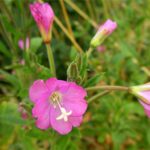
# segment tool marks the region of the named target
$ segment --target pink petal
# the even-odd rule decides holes
[[[46,85],[50,93],[54,92],[56,90],[57,86],[57,79],[55,78],[50,78],[46,81]]]
[[[150,105],[147,104],[140,100],[139,101],[140,103],[144,108],[145,109],[150,111]]]
[[[50,110],[48,107],[44,112],[43,110],[42,116],[41,114],[39,118],[38,116],[38,119],[36,121],[36,126],[41,129],[46,129],[50,127],[51,127],[50,122]]]
[[[84,100],[80,101],[64,101],[63,103],[63,107],[65,107],[67,111],[70,111],[71,109],[72,113],[71,116],[75,116],[76,117],[80,116],[84,114],[87,108],[87,104],[86,101],[82,101]]]
[[[26,49],[29,49],[30,45],[30,40],[28,36],[26,39]]]
[[[111,34],[117,27],[117,23],[109,19],[101,26],[100,25],[98,32],[102,32],[100,31],[105,30],[108,32],[105,34]]]
[[[79,125],[81,124],[83,117],[82,116],[78,117],[76,117],[70,116],[69,118],[69,122],[75,127],[81,126]]]
[[[24,48],[24,43],[22,39],[21,38],[18,42],[18,44],[19,48],[23,50]]]
[[[147,118],[150,118],[150,110],[144,109],[145,110],[145,114],[149,117]]]
[[[150,90],[148,91],[141,91],[137,93],[146,99],[146,100],[150,102]]]
[[[35,105],[32,110],[32,113],[33,117],[37,118],[38,117],[42,116],[47,109],[49,109],[50,105],[51,104],[47,101],[49,100],[40,100],[36,103],[35,104]]]
[[[85,90],[80,86],[76,85],[75,83],[71,82],[72,83],[68,83],[68,87],[66,89],[62,87],[60,90],[60,91],[64,93],[63,97],[65,98],[63,99],[69,99],[67,100],[75,99],[73,100],[77,99],[75,100],[82,99],[87,95],[87,94]]]
[[[37,102],[39,100],[43,100],[48,98],[49,94],[48,88],[46,86],[43,80],[36,80],[31,86],[29,90],[29,96],[31,101],[33,102]]]
[[[52,128],[61,134],[63,134],[61,135],[67,134],[72,130],[72,126],[70,122],[69,121],[65,122],[62,118],[62,120],[56,120],[56,119],[61,113],[58,107],[57,108],[51,107],[50,118],[50,120]]]
[[[54,18],[54,13],[51,7],[48,3],[42,3],[36,2],[32,4],[30,4],[30,9],[31,13],[34,18],[36,22],[40,27],[41,25],[43,29],[48,33],[53,22]]]

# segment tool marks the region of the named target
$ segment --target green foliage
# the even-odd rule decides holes
[[[44,44],[40,36],[38,28],[29,11],[29,4],[35,0],[1,0],[0,5],[0,87],[0,150],[65,150],[99,150],[103,149],[114,150],[149,150],[150,144],[150,122],[145,115],[143,109],[135,97],[122,92],[112,92],[108,95],[97,99],[89,104],[87,112],[84,117],[82,125],[78,128],[74,128],[72,132],[65,136],[61,136],[51,129],[43,131],[35,127],[35,121],[31,115],[32,104],[29,99],[28,94],[30,85],[37,79],[46,79],[52,77],[49,67],[47,55]],[[71,1],[92,20],[98,24],[102,24],[107,18],[111,18],[117,22],[118,28],[103,44],[106,48],[105,52],[100,52],[95,49],[88,59],[85,51],[89,48],[89,44],[97,29],[90,23],[89,19],[85,19],[75,10],[68,4],[64,3],[67,11],[75,40],[80,45],[84,52],[83,54],[79,54],[76,47],[63,32],[55,22],[53,25],[53,31],[51,45],[53,51],[56,66],[57,78],[75,82],[86,88],[87,87],[106,84],[130,86],[149,82],[150,74],[150,48],[150,37],[149,30],[150,24],[149,20],[150,16],[149,12],[150,6],[148,0],[123,0],[125,1],[116,0],[112,1],[108,0],[88,0],[84,1],[76,0]],[[43,0],[49,2],[54,10],[55,14],[67,29],[67,24],[63,16],[63,12],[60,4],[58,0]],[[18,39],[30,37],[30,47],[28,51],[19,49],[18,44]],[[26,121],[22,119],[18,109],[20,102],[25,104],[29,117]],[[89,92],[87,99],[94,96],[100,91]],[[23,60],[24,64],[19,63]]]

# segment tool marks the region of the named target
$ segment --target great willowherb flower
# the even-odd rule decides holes
[[[96,47],[100,45],[105,39],[106,38],[117,28],[117,23],[112,21],[113,20],[108,19],[104,24],[100,26],[96,34],[92,39],[90,44],[92,47]]]
[[[148,117],[150,118],[150,83],[147,84],[146,84],[139,86],[135,86],[131,87],[131,93],[138,97],[139,99],[140,104],[144,107],[145,112]]]
[[[34,104],[34,106],[32,110],[32,114],[36,119],[36,126],[41,129],[53,128],[55,130],[61,134],[65,134],[69,133],[72,129],[72,127],[76,127],[80,125],[82,121],[83,114],[84,114],[87,108],[87,104],[85,98],[87,94],[85,90],[80,86],[73,82],[69,82],[60,80],[58,80],[55,78],[50,78],[44,82],[43,80],[36,80],[30,88],[29,92],[29,96],[31,100]]]
[[[21,39],[18,41],[18,45],[20,49],[24,50],[25,49],[29,49],[30,45],[30,40],[28,36],[25,40]]]
[[[51,39],[51,31],[54,18],[54,13],[51,7],[48,3],[39,2],[35,2],[32,4],[30,4],[30,10],[32,15],[38,26],[43,39],[45,43],[49,43]]]

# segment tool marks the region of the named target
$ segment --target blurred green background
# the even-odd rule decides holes
[[[49,73],[47,56],[45,48],[36,25],[29,11],[29,4],[34,0],[1,0],[0,3],[0,89],[0,150],[81,150],[146,150],[150,150],[150,121],[145,115],[142,106],[138,103],[137,99],[132,96],[122,92],[113,92],[108,95],[94,101],[90,103],[82,124],[79,128],[74,128],[70,134],[62,136],[52,130],[42,131],[36,128],[34,124],[34,119],[31,118],[31,111],[32,105],[29,100],[28,95],[28,88],[33,81],[40,78],[45,79],[52,76]],[[103,52],[99,52],[95,49],[89,60],[88,71],[88,79],[94,76],[99,76],[98,84],[122,85],[127,86],[142,84],[148,82],[150,78],[150,0],[64,0],[47,0],[52,7],[58,19],[63,25],[75,42],[71,42],[69,37],[64,32],[57,21],[53,23],[53,36],[51,44],[54,53],[57,70],[56,68],[58,78],[66,80],[66,71],[68,66],[74,59],[77,54],[77,48],[74,43],[81,47],[85,52],[89,47],[90,40],[96,32],[96,25],[102,24],[105,20],[109,18],[117,22],[118,28],[103,44],[107,49]],[[31,41],[30,50],[30,60],[26,60],[26,52],[18,48],[18,40],[21,38],[25,39],[28,35]],[[26,111],[28,112],[28,119],[23,120],[18,110],[19,103],[24,103]],[[69,26],[63,14],[64,8],[67,12],[69,20]],[[20,64],[21,60],[25,60],[25,64]],[[92,86],[96,83],[90,83]]]

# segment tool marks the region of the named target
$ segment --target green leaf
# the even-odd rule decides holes
[[[84,87],[93,86],[95,85],[102,79],[103,75],[98,74],[94,76],[90,79],[84,84]]]
[[[48,78],[52,77],[51,72],[50,74],[50,69],[40,64],[37,65],[38,69],[38,78],[44,79],[48,79]]]
[[[11,58],[11,53],[9,51],[1,41],[0,43],[0,52],[6,56],[10,58]]]
[[[87,71],[87,55],[85,54],[83,54],[81,58],[81,62],[80,71],[80,75],[83,79]]]
[[[76,63],[74,62],[72,62],[69,66],[67,70],[67,80],[70,81],[75,81],[76,79],[79,75],[78,67]]]
[[[35,37],[31,39],[31,42],[30,47],[31,51],[36,52],[38,49],[38,47],[39,49],[42,44],[42,38],[38,37]]]
[[[16,87],[17,90],[20,86],[20,83],[17,77],[14,75],[7,73],[7,72],[0,69],[0,74],[4,76],[4,80],[9,83],[13,85],[15,87]]]

